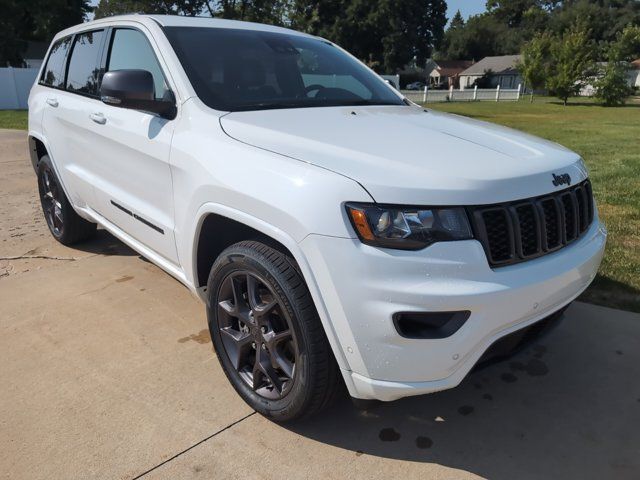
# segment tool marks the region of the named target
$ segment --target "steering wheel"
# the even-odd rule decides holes
[[[325,89],[326,87],[322,85],[318,84],[314,84],[307,86],[304,90],[304,95],[308,97],[310,93],[317,90],[316,97],[320,91]]]

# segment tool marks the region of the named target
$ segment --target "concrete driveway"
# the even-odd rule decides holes
[[[484,477],[499,479],[558,478],[640,478],[640,315],[577,303],[568,310],[565,323],[536,345],[509,361],[473,373],[455,390],[388,403],[366,413],[354,409],[346,397],[321,416],[302,424],[284,427],[273,424],[251,411],[229,386],[212,351],[203,307],[183,286],[105,232],[95,240],[70,250],[53,242],[40,215],[35,178],[28,159],[24,132],[0,131],[0,473],[12,479],[125,478],[420,478],[454,479]]]

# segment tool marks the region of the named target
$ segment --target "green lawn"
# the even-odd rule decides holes
[[[600,214],[608,229],[609,236],[606,254],[598,276],[594,283],[582,297],[584,301],[640,312],[640,104],[635,101],[624,107],[616,108],[606,108],[589,101],[583,102],[575,101],[564,107],[552,99],[537,99],[530,105],[528,98],[519,102],[471,102],[428,104],[429,108],[463,115],[512,127],[559,143],[581,154],[588,166]]]
[[[0,110],[0,128],[9,129],[20,129],[27,130],[27,110]]]

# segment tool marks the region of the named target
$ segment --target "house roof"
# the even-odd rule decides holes
[[[517,72],[516,66],[521,58],[521,55],[507,55],[503,56],[498,56],[486,57],[471,66],[462,72],[461,75],[482,75],[487,71],[491,70],[493,73],[500,74],[516,74]]]
[[[439,75],[444,76],[450,77],[458,75],[466,69],[473,65],[473,61],[469,60],[445,60],[443,61],[438,61],[435,69]]]

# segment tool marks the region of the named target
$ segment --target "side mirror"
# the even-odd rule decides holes
[[[158,114],[162,117],[170,120],[176,117],[177,111],[172,92],[170,100],[156,100],[154,82],[152,74],[145,70],[116,70],[104,73],[100,90],[100,96],[103,103],[118,107],[145,111]]]

